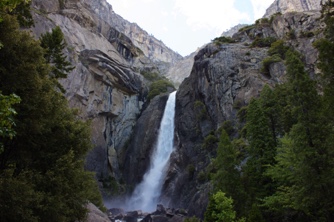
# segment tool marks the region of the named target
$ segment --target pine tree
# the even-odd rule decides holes
[[[0,50],[0,89],[4,95],[16,94],[21,98],[21,102],[15,106],[16,115],[13,119],[16,124],[15,130],[17,134],[12,138],[1,138],[3,143],[3,151],[0,155],[0,221],[78,221],[83,219],[86,214],[85,204],[90,201],[102,208],[102,204],[96,184],[91,173],[84,171],[83,162],[86,154],[91,147],[90,138],[90,132],[88,124],[78,120],[76,111],[69,109],[65,97],[55,90],[55,81],[49,76],[50,68],[44,58],[45,53],[39,42],[35,40],[26,32],[21,32],[14,16],[4,15],[3,20],[0,24],[0,40],[4,45]]]
[[[299,54],[290,50],[286,56],[287,73],[288,81],[286,84],[290,92],[290,96],[287,97],[288,103],[292,108],[292,113],[297,122],[293,125],[291,129],[281,140],[281,144],[278,149],[276,159],[277,163],[268,170],[268,174],[277,182],[279,186],[275,193],[265,199],[265,204],[273,211],[279,212],[292,215],[295,221],[333,221],[334,210],[333,206],[334,202],[333,179],[334,159],[333,142],[333,130],[327,122],[326,117],[322,114],[323,107],[320,96],[316,90],[316,84],[308,75],[305,71]]]
[[[210,199],[209,204],[205,213],[204,221],[207,222],[219,221],[230,222],[234,222],[236,217],[236,213],[233,209],[233,200],[230,198],[226,197],[225,193],[218,191],[210,197]]]
[[[63,52],[67,45],[65,41],[64,36],[59,26],[58,26],[53,29],[51,33],[46,33],[41,35],[40,39],[41,43],[41,45],[45,50],[45,54],[44,56],[46,60],[49,64],[51,64],[52,71],[51,72],[51,77],[55,78],[56,82],[59,78],[66,78],[68,73],[72,71],[74,68],[71,64],[67,59]],[[57,84],[58,88],[62,91],[64,92],[64,91],[63,87],[59,84]]]
[[[242,215],[243,213],[245,194],[242,186],[241,185],[240,171],[238,169],[237,152],[235,148],[232,144],[230,140],[228,135],[225,130],[222,130],[222,133],[220,137],[218,146],[217,155],[213,162],[215,169],[216,167],[216,172],[212,178],[215,190],[220,190],[224,192],[227,196],[232,198],[235,202],[234,209],[237,211],[238,215]]]
[[[246,148],[249,155],[246,166],[244,168],[246,181],[248,181],[246,186],[252,202],[257,199],[262,198],[270,193],[272,187],[272,182],[269,177],[264,174],[268,165],[274,162],[274,157],[276,153],[275,140],[273,137],[272,127],[270,125],[270,120],[267,118],[261,105],[261,101],[258,99],[252,99],[248,107],[247,112],[247,122],[246,126],[247,132],[247,139],[250,145]]]

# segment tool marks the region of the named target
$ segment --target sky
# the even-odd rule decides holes
[[[128,21],[136,23],[142,28],[173,50],[184,56],[188,55],[196,50],[216,37],[220,36],[222,32],[238,24],[252,24],[264,15],[265,11],[274,0],[107,0],[112,6],[114,11]]]

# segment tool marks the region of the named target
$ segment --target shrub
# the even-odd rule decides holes
[[[153,81],[161,79],[162,77],[158,75],[160,74],[153,72],[142,71],[144,72],[141,72],[141,75],[145,77],[144,78],[150,81]]]
[[[196,102],[195,100],[194,107],[196,111],[197,115],[196,117],[198,121],[199,120],[200,120],[204,118],[207,114],[206,108],[203,102],[202,102],[198,100]]]
[[[219,221],[230,222],[234,222],[236,218],[236,213],[233,209],[233,199],[228,197],[227,198],[224,192],[218,191],[217,193],[213,194],[210,198],[209,203],[207,209],[205,213],[204,221],[207,222]]]
[[[197,181],[200,183],[204,183],[208,178],[208,174],[204,171],[200,171],[202,172],[199,172],[197,176]]]
[[[254,24],[253,25],[249,25],[244,27],[240,29],[239,28],[239,32],[249,31],[250,30],[256,27]]]
[[[148,99],[150,100],[156,96],[162,94],[160,93],[164,93],[168,91],[168,88],[173,88],[175,89],[174,85],[169,81],[165,79],[161,79],[156,81],[151,84],[150,89],[148,95]]]
[[[306,32],[302,31],[300,33],[300,37],[303,38],[309,38],[314,36],[315,35],[314,32],[310,31],[304,31]]]
[[[220,45],[224,43],[235,43],[236,41],[230,37],[220,36],[222,37],[218,37],[213,40],[213,41],[216,45]]]
[[[273,21],[277,16],[282,15],[282,13],[280,12],[278,12],[274,14],[270,17],[269,22],[271,25]]]
[[[210,151],[210,150],[214,150],[213,149],[212,147],[216,145],[216,144],[219,140],[218,139],[215,135],[211,134],[209,134],[204,140],[202,147],[203,148]]]
[[[296,30],[292,29],[286,34],[288,39],[296,39],[296,36],[295,31]]]
[[[187,218],[183,221],[186,222],[198,222],[202,221],[194,216],[190,218]]]
[[[188,175],[189,175],[189,179],[192,179],[194,175],[195,171],[195,168],[193,164],[189,164],[187,167]]]
[[[281,60],[280,56],[278,54],[274,54],[276,55],[270,56],[265,58],[262,62],[261,72],[268,75],[269,73],[269,69],[271,64],[278,62],[282,61]]]
[[[268,53],[269,56],[278,55],[280,58],[284,60],[285,58],[285,54],[289,49],[289,47],[285,45],[283,40],[278,40],[271,44],[270,50],[269,48]]]
[[[268,37],[264,38],[256,37],[252,44],[251,43],[251,47],[270,47],[272,43],[276,41],[276,38],[272,37]]]

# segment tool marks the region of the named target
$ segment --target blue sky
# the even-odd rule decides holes
[[[185,56],[193,52],[199,47],[209,42],[231,27],[241,23],[252,24],[257,19],[263,16],[264,12],[274,0],[106,0],[113,6],[113,10],[127,20],[136,23],[150,34],[161,40],[169,47],[183,56]]]

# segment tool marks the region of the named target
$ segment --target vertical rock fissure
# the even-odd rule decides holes
[[[154,211],[161,193],[163,182],[166,175],[166,166],[169,160],[171,154],[173,150],[174,132],[175,101],[176,93],[175,91],[169,95],[160,126],[157,144],[151,158],[150,166],[148,170],[145,174],[141,183],[137,185],[128,203],[128,208],[135,210],[140,209],[147,212]]]

